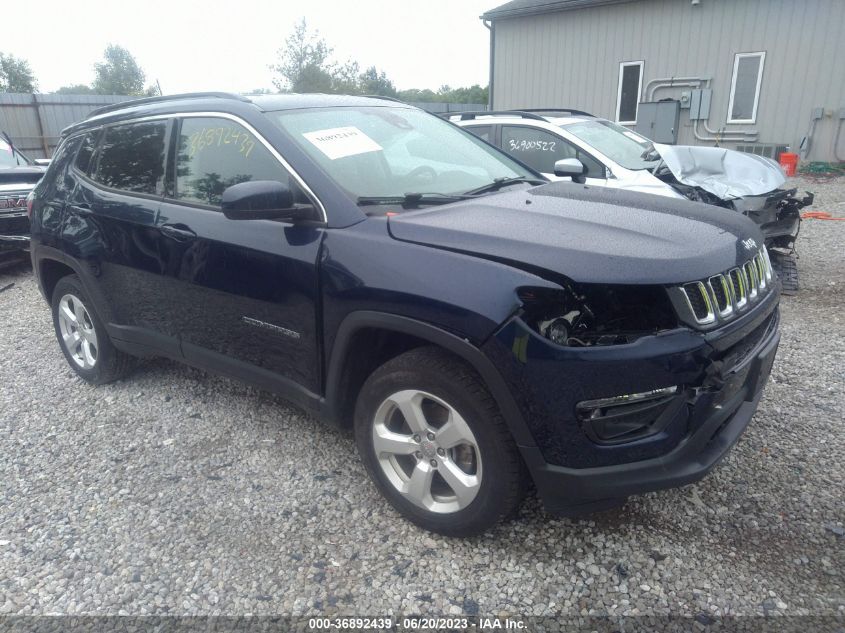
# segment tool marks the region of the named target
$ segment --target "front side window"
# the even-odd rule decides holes
[[[566,124],[565,130],[616,163],[627,169],[636,170],[647,169],[656,165],[653,154],[654,148],[650,140],[622,126],[606,120],[595,119]]]
[[[270,118],[341,187],[354,198],[385,197],[400,197],[410,193],[454,195],[487,185],[497,178],[536,177],[496,149],[489,146],[469,133],[427,113],[412,108],[363,106],[359,107],[338,107],[270,113]]]
[[[634,62],[624,62],[620,64],[619,71],[616,120],[621,124],[632,125],[636,123],[642,80],[644,62],[639,60]]]
[[[563,138],[543,130],[524,126],[502,126],[502,146],[508,153],[541,173],[553,174],[555,162],[562,159],[571,158],[578,158],[587,168],[587,176],[593,178],[605,178],[604,167],[596,160]]]
[[[157,193],[163,183],[165,146],[167,124],[164,120],[147,122],[108,127],[100,150],[95,180],[108,187],[126,191],[153,195]]]
[[[191,117],[182,119],[177,147],[176,166],[176,186],[175,197],[182,201],[193,202],[216,207],[220,206],[223,191],[230,186],[244,182],[264,180],[278,181],[290,186],[289,175],[280,163],[258,139],[242,125],[224,118],[211,118]]]
[[[765,55],[765,51],[755,53],[740,53],[735,56],[729,104],[728,123],[755,123],[756,119]]]

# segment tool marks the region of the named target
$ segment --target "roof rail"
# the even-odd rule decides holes
[[[553,113],[559,112],[563,113],[567,113],[575,115],[590,116],[594,116],[593,114],[580,110],[568,108],[521,108],[521,110],[534,113],[544,112]]]
[[[544,112],[550,113],[555,112],[564,112],[575,115],[594,116],[581,110],[569,109],[513,109],[515,110],[485,111],[447,112],[437,114],[440,116],[448,119],[455,116],[459,116],[461,120],[473,120],[480,116],[511,116],[529,119],[546,121],[546,118],[537,113]]]
[[[164,95],[128,100],[106,105],[90,112],[87,118],[89,118],[125,108],[154,103],[185,99],[204,98],[215,98],[235,100],[252,103],[249,99],[243,96],[232,93],[222,92],[197,92],[193,93],[185,93],[169,95]]]
[[[546,120],[542,116],[525,111],[515,110],[503,110],[501,111],[490,110],[486,111],[458,111],[437,113],[440,117],[448,119],[457,115],[462,120],[473,120],[480,116],[514,116],[528,119],[541,120]]]

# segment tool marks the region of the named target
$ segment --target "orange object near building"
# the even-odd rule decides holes
[[[779,162],[786,176],[791,177],[795,175],[797,168],[799,155],[795,153],[785,152],[780,154]]]

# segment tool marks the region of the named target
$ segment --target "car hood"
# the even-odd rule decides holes
[[[785,182],[785,177],[779,165],[771,159],[755,155],[717,147],[673,146],[655,143],[654,147],[661,157],[666,166],[680,183],[700,188],[724,200],[730,200],[747,196],[761,195],[775,190]]]
[[[389,230],[395,239],[481,256],[531,270],[545,270],[585,283],[675,284],[704,278],[746,262],[764,241],[755,224],[740,214],[708,205],[615,189],[558,182],[538,187],[507,192],[389,217]]]

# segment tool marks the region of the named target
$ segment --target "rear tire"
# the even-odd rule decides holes
[[[72,370],[84,380],[92,384],[104,384],[120,379],[130,372],[135,363],[135,359],[115,348],[110,340],[103,324],[94,311],[93,306],[77,275],[69,275],[59,280],[53,292],[51,304],[55,332],[61,349]]]
[[[383,495],[406,518],[425,529],[449,536],[468,536],[482,533],[517,510],[525,494],[528,478],[521,456],[493,398],[472,368],[440,348],[426,347],[412,350],[385,363],[366,380],[358,397],[355,413],[355,434],[359,452],[370,475]]]

